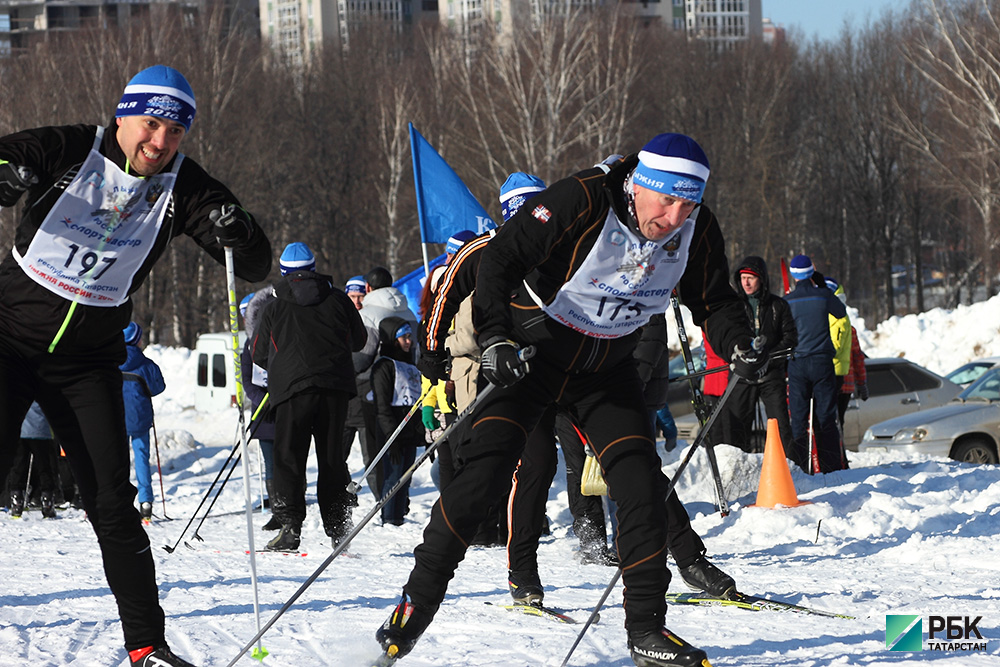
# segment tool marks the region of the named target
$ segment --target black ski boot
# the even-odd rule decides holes
[[[153,647],[146,648],[129,652],[132,667],[195,667],[195,666],[173,654],[169,647],[164,647],[153,649]]]
[[[266,531],[270,531],[279,530],[282,526],[281,522],[277,518],[272,512],[269,520],[262,526],[262,530]]]
[[[24,491],[11,491],[10,494],[9,509],[11,518],[21,518],[24,510]]]
[[[686,585],[694,591],[703,591],[709,595],[720,598],[726,598],[737,590],[734,579],[712,564],[704,555],[686,567],[680,569],[681,576]]]
[[[398,604],[385,622],[376,632],[376,638],[384,651],[386,656],[394,661],[399,659],[408,654],[431,622],[439,606],[415,605],[404,591]]]
[[[301,526],[292,524],[288,524],[282,526],[277,536],[267,543],[266,549],[270,551],[294,551],[298,550],[300,543]]]
[[[152,503],[148,502],[141,502],[140,505],[140,515],[143,522],[147,524],[151,522],[152,518]]]
[[[633,661],[637,667],[712,667],[708,660],[705,652],[692,646],[664,627],[658,631],[639,633],[628,632],[628,645]]]
[[[41,508],[42,516],[45,518],[55,518],[56,514],[52,494],[48,492],[43,492],[40,497]]]
[[[543,604],[544,591],[537,572],[533,570],[519,571],[510,570],[508,576],[509,589],[513,599],[514,603],[539,606]]]
[[[588,545],[588,549],[581,546],[580,555],[580,563],[586,565],[593,564],[617,567],[621,565],[616,553],[605,544],[595,544],[593,545]]]

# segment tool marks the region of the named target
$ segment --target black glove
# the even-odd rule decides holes
[[[229,248],[245,246],[249,241],[253,230],[253,225],[249,215],[245,210],[233,204],[227,204],[218,209],[213,210],[209,215],[210,220],[214,223],[213,230],[220,244]]]
[[[868,388],[866,384],[856,384],[856,392],[859,398],[863,401],[867,401],[869,397],[869,392]]]
[[[521,359],[518,355],[519,349],[516,343],[497,335],[484,343],[484,350],[482,354],[481,371],[484,378],[491,383],[500,387],[507,387],[511,386],[524,377],[530,369],[528,362]]]
[[[32,185],[37,184],[38,180],[28,167],[17,166],[5,161],[0,161],[0,206],[7,207],[14,206],[22,194]]]
[[[766,374],[769,359],[767,354],[753,349],[741,349],[738,345],[733,354],[731,368],[732,371],[743,380],[754,383],[760,380]]]
[[[423,376],[427,378],[433,383],[440,381],[447,381],[449,378],[448,364],[449,360],[447,353],[439,351],[434,351],[422,350],[419,358],[417,362],[417,366]]]

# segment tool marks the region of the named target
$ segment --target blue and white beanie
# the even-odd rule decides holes
[[[130,322],[123,330],[124,339],[126,344],[131,345],[136,345],[142,337],[142,326],[135,322]]]
[[[701,147],[692,139],[685,135],[674,133],[665,133],[657,136],[648,142],[638,154],[639,162],[633,174],[633,183],[640,186],[684,200],[700,203],[710,172],[709,162]]]
[[[525,202],[533,196],[546,189],[544,181],[536,176],[522,172],[512,172],[501,187],[499,198],[504,222],[513,217]]]
[[[179,123],[189,130],[196,111],[196,105],[193,91],[184,76],[173,68],[162,65],[156,65],[141,71],[130,80],[117,107],[116,117],[139,115],[165,118]]]
[[[255,293],[251,292],[243,298],[239,304],[238,309],[241,316],[245,317],[248,306],[253,297]]]
[[[366,282],[364,276],[359,275],[353,277],[348,280],[345,286],[345,293],[349,294],[354,293],[366,293]]]
[[[791,261],[789,268],[790,275],[796,280],[804,280],[811,277],[815,270],[810,258],[801,254],[794,257]]]
[[[315,258],[312,252],[306,244],[298,242],[294,242],[287,245],[280,257],[279,262],[280,272],[283,276],[294,272],[303,270],[308,271],[315,271]]]
[[[462,230],[451,236],[446,243],[446,254],[453,255],[457,253],[466,242],[477,237],[476,233],[470,230]]]

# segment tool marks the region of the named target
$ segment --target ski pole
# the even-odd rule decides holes
[[[231,467],[216,492],[211,502],[205,511],[201,519],[195,528],[193,537],[199,541],[205,541],[200,535],[200,529],[209,516],[222,491],[228,482],[236,468],[237,464],[242,460],[242,455],[237,453]],[[254,421],[266,402],[268,395],[266,395],[251,419],[251,424],[249,432],[246,436],[248,440],[252,439],[262,420],[258,419]],[[185,542],[185,546],[190,546]]]
[[[403,474],[400,479],[352,530],[334,550],[304,582],[271,618],[228,664],[227,667],[232,667],[269,628],[282,616],[329,565],[334,559],[344,551],[353,539],[409,481],[417,469],[447,438],[452,431],[467,417],[471,414],[481,401],[495,389],[495,385],[489,383],[456,419],[451,425],[446,427],[440,436],[426,448],[423,454],[415,460]],[[526,361],[534,355],[535,349],[530,346],[519,351],[520,360]]]
[[[156,455],[157,466],[160,488],[161,486],[161,500],[163,507],[164,520],[172,521],[173,519],[167,515],[165,501],[165,495],[163,481],[161,462],[158,447],[158,439],[155,424],[155,416],[153,416],[151,423],[154,439],[154,448]]]
[[[704,426],[700,431],[693,444],[688,451],[668,485],[664,498],[668,497],[673,490],[681,474],[690,460],[694,452],[703,441],[709,429],[721,411],[732,392],[739,378],[733,372],[725,391],[719,401],[713,409]],[[565,667],[586,631],[593,622],[613,588],[622,574],[622,569],[618,568],[595,607],[590,617],[581,630],[563,662],[561,667]]]
[[[162,548],[169,553],[173,553],[182,540],[185,533],[194,521],[202,507],[212,493],[213,490],[232,460],[239,452],[239,443],[236,443],[230,453],[220,470],[208,489],[186,525],[180,534],[173,546],[165,545]],[[255,425],[251,423],[251,429]]]
[[[361,475],[362,480],[366,479],[388,450],[417,410],[422,404],[428,393],[432,390],[434,385],[430,385],[422,393],[416,402],[411,408],[406,415],[387,440],[382,448],[370,462],[368,466]],[[360,483],[352,480],[345,489],[355,497],[362,487]]]
[[[239,335],[238,308],[235,289],[235,275],[233,251],[232,247],[224,246],[226,267],[230,328],[232,339],[232,346],[237,404],[239,414],[240,438],[240,448],[243,467],[245,509],[250,561],[250,570],[253,593],[253,604],[257,629],[260,636],[260,615],[256,566],[256,553],[254,541],[254,529],[252,520],[251,477],[247,452],[247,433],[244,410],[244,397],[242,383]],[[259,641],[252,657],[263,660],[267,652]],[[226,216],[228,208],[223,206],[219,218]]]

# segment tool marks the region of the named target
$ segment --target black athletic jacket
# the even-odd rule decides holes
[[[0,158],[13,164],[30,168],[39,181],[27,191],[22,216],[16,228],[14,241],[19,251],[25,252],[39,226],[64,190],[55,185],[83,163],[93,146],[96,128],[92,125],[72,125],[27,130],[0,138]],[[184,233],[189,236],[219,263],[224,263],[224,250],[215,238],[209,213],[227,203],[240,204],[235,196],[221,183],[210,176],[192,159],[185,157],[176,180],[173,201],[153,248],[133,280],[129,294],[138,289],[172,238]],[[12,256],[8,255],[0,266],[0,336],[16,340],[34,350],[45,350],[56,336],[72,303],[50,292],[25,275]],[[55,350],[55,354],[85,354],[124,359],[124,345],[121,332],[131,319],[132,305],[128,302],[118,307],[78,306]],[[234,250],[235,271],[238,276],[250,282],[263,280],[269,274],[272,259],[270,245],[264,233],[255,223],[249,244]],[[116,139],[117,124],[113,121],[105,130],[99,152],[125,170],[125,157]],[[172,169],[173,161],[164,168]]]
[[[508,337],[523,345],[538,344],[546,362],[568,372],[593,372],[630,358],[637,339],[637,332],[618,339],[599,339],[585,336],[549,318],[532,300],[521,283],[525,281],[544,303],[551,303],[561,286],[575,274],[599,237],[609,209],[612,205],[619,219],[635,227],[624,200],[623,183],[639,162],[636,154],[617,162],[608,173],[597,166],[557,182],[537,195],[502,227],[495,237],[481,250],[472,312],[480,344],[496,336]],[[691,310],[695,324],[706,327],[712,340],[718,340],[720,349],[730,355],[737,344],[748,348],[751,337],[741,302],[729,283],[729,269],[721,227],[710,209],[702,203],[697,219],[686,268],[678,286],[681,300]],[[532,210],[543,205],[552,215],[544,224],[532,217]]]
[[[255,328],[251,350],[253,362],[268,370],[268,389],[272,405],[276,405],[301,392],[312,390],[337,390],[354,397],[357,390],[351,353],[360,350],[367,340],[367,331],[355,306],[342,290],[332,288],[332,277],[308,271],[298,271],[285,276],[275,284],[275,297],[265,307]]]
[[[763,351],[769,353],[781,350],[796,349],[798,338],[796,324],[789,305],[784,299],[770,291],[766,262],[759,256],[747,256],[739,265],[733,274],[733,281],[740,297],[744,304],[747,317],[756,335],[763,335],[765,339]],[[740,284],[740,272],[747,268],[761,278],[761,288],[758,292],[759,298],[758,307],[755,311]],[[763,379],[785,381],[787,370],[787,357],[769,361],[768,370]]]

